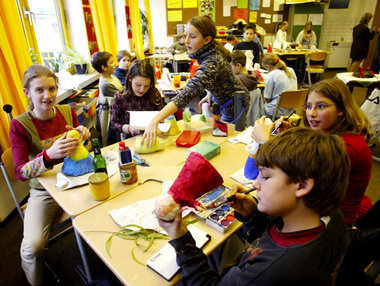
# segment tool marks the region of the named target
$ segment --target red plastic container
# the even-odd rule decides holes
[[[184,130],[181,134],[177,139],[176,141],[176,145],[179,147],[191,147],[198,143],[201,133],[198,131]]]

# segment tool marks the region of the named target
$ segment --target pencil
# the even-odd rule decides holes
[[[226,202],[228,202],[235,201],[236,199],[236,195],[232,195],[232,196],[227,197]],[[255,188],[250,188],[252,189],[249,189],[243,192],[238,192],[242,194],[247,194],[255,190]]]
[[[270,135],[276,135],[276,133],[278,130],[282,125],[282,123],[270,133],[272,134]],[[294,112],[291,113],[291,114],[284,119],[284,121],[288,121],[288,120]]]

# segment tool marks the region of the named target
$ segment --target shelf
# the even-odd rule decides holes
[[[92,73],[90,74],[86,74],[80,75],[78,74],[72,75],[72,81],[73,87],[74,88],[65,90],[59,89],[58,92],[57,99],[57,103],[58,103],[64,100],[74,94],[79,90],[89,85],[99,79],[100,75],[99,73]]]

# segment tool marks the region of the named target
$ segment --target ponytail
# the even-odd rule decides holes
[[[296,79],[296,78],[289,70],[285,62],[280,59],[277,55],[272,53],[267,53],[269,54],[265,54],[263,58],[263,64],[265,65],[276,66],[276,68],[277,68],[284,71],[290,79]]]

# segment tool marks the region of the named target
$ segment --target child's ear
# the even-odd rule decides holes
[[[29,91],[25,88],[23,88],[23,91],[26,97],[29,97]]]
[[[207,44],[211,42],[212,41],[212,37],[211,36],[207,36],[203,39],[205,40],[205,44]]]
[[[298,188],[296,192],[296,197],[300,198],[306,195],[311,192],[314,186],[314,180],[313,178],[309,178],[307,179],[302,181],[297,184],[299,184]]]

